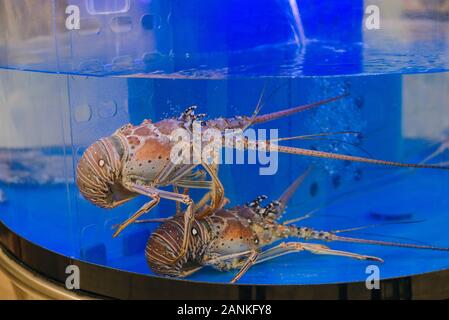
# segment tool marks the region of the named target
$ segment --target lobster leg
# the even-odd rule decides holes
[[[190,230],[194,219],[193,206],[193,202],[188,195],[180,194],[158,189],[148,186],[141,185],[133,183],[128,183],[127,186],[129,189],[137,193],[154,198],[156,197],[163,198],[183,203],[187,205],[187,209],[184,215],[184,231],[183,240],[180,251],[177,257],[174,258],[172,262],[173,264],[180,260],[186,254],[189,244],[190,234]],[[140,210],[123,224],[119,226],[120,232],[129,225],[135,222],[140,216],[149,211]],[[157,203],[150,208],[151,210]],[[116,233],[114,236],[118,235]]]
[[[248,250],[246,251],[245,251],[234,253],[223,255],[218,256],[213,258],[207,259],[209,260],[204,260],[203,263],[205,265],[210,265],[212,266],[217,264],[217,263],[229,260],[236,259],[241,257],[248,256],[254,252],[253,250]]]
[[[193,165],[186,165],[177,171],[173,172],[172,173],[172,174],[167,177],[164,181],[165,184],[173,184],[177,181],[181,179],[182,179],[190,174],[192,174],[192,171],[199,165],[195,164],[196,165],[191,164]]]
[[[213,188],[213,184],[211,181],[205,180],[179,180],[173,185],[175,186],[187,188],[201,189],[205,189],[209,190]]]
[[[173,184],[177,187],[182,187],[198,189],[212,189],[213,191],[205,195],[202,200],[211,198],[212,201],[211,206],[212,209],[207,208],[200,216],[205,216],[209,214],[213,209],[217,209],[223,202],[224,196],[224,189],[216,173],[217,169],[212,167],[206,163],[202,163],[202,165],[212,178],[212,182],[210,181],[200,180],[202,181],[191,180],[189,175],[189,179],[182,179],[186,176],[190,174],[198,165],[187,165],[182,168],[178,171],[170,170],[170,172],[165,172],[160,176],[164,179],[157,182],[160,184]],[[180,209],[179,202],[177,205],[177,213]],[[205,204],[200,205],[195,208],[199,208]],[[197,175],[192,175],[192,178],[196,176]],[[213,198],[210,193],[214,194]]]
[[[168,179],[166,178],[176,170],[176,164],[171,161],[169,161],[167,165],[162,169],[156,177],[153,182],[154,185],[158,185],[162,183]]]
[[[202,199],[195,204],[195,208],[194,210],[196,214],[201,208],[205,207],[208,201],[210,200],[211,196],[211,192],[209,192],[205,194]]]
[[[255,250],[251,250],[220,256],[204,261],[203,260],[203,265],[217,265],[220,261],[235,260],[235,264],[229,264],[230,267],[235,268],[240,267],[241,269],[231,281],[231,283],[237,282],[253,265],[274,259],[287,254],[303,251],[308,251],[315,254],[341,256],[361,260],[371,260],[383,263],[383,260],[377,257],[336,250],[333,250],[323,245],[317,244],[311,244],[296,242],[284,242],[261,253]],[[246,257],[248,257],[243,264],[235,259]]]
[[[221,182],[218,177],[217,173],[218,169],[206,163],[202,163],[202,165],[205,170],[211,177],[213,181],[208,181],[202,180],[198,181],[187,179],[181,179],[186,175],[193,170],[197,166],[191,166],[188,170],[180,172],[179,175],[175,175],[169,182],[165,181],[164,180],[164,184],[170,183],[175,185],[189,188],[202,189],[213,189],[205,195],[201,201],[203,204],[200,206],[195,206],[198,208],[205,205],[203,201],[207,198],[210,198],[212,202],[210,208],[205,209],[204,213],[201,214],[201,218],[202,217],[209,215],[212,210],[219,208],[223,205],[224,201],[224,188]]]
[[[246,261],[243,266],[237,274],[231,281],[231,283],[235,283],[248,271],[251,266],[255,264],[260,253],[256,251],[253,251],[250,255]]]
[[[188,204],[192,201],[188,195],[171,192],[159,189],[149,186],[139,184],[135,183],[127,183],[126,186],[128,189],[139,194],[151,197],[155,194],[161,198],[175,201],[180,202],[186,204]]]
[[[287,254],[292,253],[303,251],[307,251],[314,254],[327,255],[331,255],[347,257],[356,259],[361,260],[370,260],[379,262],[383,262],[383,260],[379,258],[372,256],[368,256],[344,251],[334,250],[322,245],[316,244],[310,244],[295,242],[284,242],[262,253],[255,252],[247,260],[242,268],[236,276],[232,279],[231,283],[235,283],[237,281],[248,271],[251,266],[270,260],[274,259]]]
[[[150,211],[159,203],[161,198],[167,199],[186,204],[191,205],[192,201],[188,195],[180,194],[163,190],[158,189],[148,186],[141,185],[132,183],[127,184],[128,189],[139,194],[147,196],[153,199],[153,200],[147,203],[133,215],[123,223],[119,225],[117,230],[112,237],[116,238],[124,229],[134,222],[140,217],[144,214]]]
[[[291,253],[303,251],[308,251],[314,254],[327,255],[331,255],[340,256],[362,260],[370,260],[379,262],[383,262],[383,260],[377,257],[364,255],[359,254],[345,251],[333,250],[326,246],[319,244],[312,244],[297,242],[284,242],[260,254],[259,259],[254,263],[257,264]]]
[[[172,180],[170,180],[170,183],[175,183],[176,181],[183,180],[206,180],[206,172],[203,170],[198,170],[194,172],[192,170],[194,169],[190,169],[190,172],[185,173],[180,170],[177,174],[176,178],[175,178]]]
[[[210,207],[208,207],[197,217],[203,218],[211,214],[215,210],[223,206],[224,199],[225,201],[224,194],[224,188],[222,184],[217,175],[218,169],[213,167],[208,164],[203,162],[202,165],[211,177],[213,182],[212,196],[211,203]]]
[[[179,181],[177,185],[177,186],[181,186],[189,188],[202,189],[211,189],[212,187],[212,182],[210,181]],[[194,211],[197,218],[201,208],[202,209],[203,209],[200,214],[202,215],[204,211],[208,207],[209,207],[207,204],[211,199],[213,192],[209,191],[198,201],[196,202],[194,206]],[[221,203],[223,204],[218,207],[214,209],[217,209],[222,208],[229,201],[226,199]]]
[[[209,189],[208,183],[196,183],[195,181],[189,182],[183,181],[177,184],[176,182],[180,180],[187,175],[193,171],[198,165],[187,165],[183,168],[181,168],[177,173],[175,170],[176,166],[170,162],[159,175],[156,179],[155,184],[176,184],[179,186],[189,187],[194,188],[201,189],[205,188]],[[211,206],[204,211],[201,215],[203,217],[208,215],[215,209],[219,208],[222,204],[224,200],[224,188],[222,184],[217,175],[217,168],[204,162],[201,162],[201,165],[210,176],[211,176],[213,185],[212,190],[213,195],[211,198]]]
[[[176,182],[182,179],[186,176],[190,174],[193,178],[197,175],[193,174],[192,176],[192,171],[199,165],[196,164],[185,165],[178,169],[175,164],[170,161],[158,175],[155,179],[153,183],[155,185],[176,185]],[[197,187],[198,188],[206,188],[202,186]],[[178,194],[179,192],[174,191]]]
[[[193,203],[191,200],[187,208],[186,212],[184,215],[184,231],[183,240],[178,256],[173,259],[172,262],[174,264],[184,257],[187,252],[190,241],[191,236],[190,232],[192,228],[192,224],[195,218],[193,210]]]
[[[202,158],[201,165],[209,175],[211,177],[213,185],[212,187],[211,204],[210,206],[206,207],[204,211],[198,215],[199,218],[203,218],[211,214],[215,210],[221,207],[224,200],[224,188],[218,176],[218,167],[216,163],[210,164],[206,163]],[[195,152],[202,154],[201,151],[196,148],[198,147],[193,146]]]
[[[168,221],[173,218],[173,216],[171,217],[165,218],[151,219],[137,220],[133,223],[138,224],[155,223],[164,223]]]
[[[180,276],[181,278],[190,276],[191,275],[201,269],[205,266],[216,266],[216,264],[225,261],[239,258],[250,255],[255,251],[242,251],[244,252],[232,253],[234,254],[223,255],[207,260],[203,261],[202,266],[183,272]]]
[[[176,202],[176,215],[178,215],[182,213],[181,204],[178,202]],[[173,189],[174,193],[178,193],[179,195],[179,189],[177,185],[173,185]]]
[[[215,210],[223,206],[224,200],[225,200],[224,195],[224,188],[218,176],[218,167],[215,165],[211,165],[205,162],[206,161],[201,161],[201,165],[209,175],[211,177],[212,181],[211,201],[211,205],[205,208],[203,212],[198,215],[199,218],[202,218],[211,214]],[[190,187],[196,188],[200,188],[202,187],[196,186],[193,181],[191,184],[190,182]],[[202,153],[198,149],[193,146],[195,152]],[[176,178],[171,180],[175,182],[180,177],[174,177]],[[188,185],[184,184],[186,186]]]
[[[188,277],[189,276],[203,268],[202,266],[200,267],[198,267],[187,271],[183,271],[180,275],[179,277],[182,278]]]
[[[156,196],[158,195],[153,195],[153,200],[143,205],[134,215],[118,226],[117,231],[113,234],[113,238],[115,238],[127,227],[131,224],[135,222],[139,217],[153,209],[156,205],[158,205],[160,201],[160,197]]]
[[[262,253],[254,252],[248,259],[237,275],[232,279],[231,283],[235,283],[237,281],[249,270],[251,266],[270,260],[274,259],[287,254],[303,251],[307,251],[314,254],[342,256],[362,260],[371,260],[383,263],[382,259],[372,256],[362,255],[345,251],[333,250],[323,245],[315,244],[310,244],[295,242],[284,242]]]

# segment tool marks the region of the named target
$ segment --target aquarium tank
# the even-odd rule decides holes
[[[255,155],[256,161],[224,162],[216,172],[228,203],[225,208],[248,204],[262,194],[268,196],[266,203],[280,198],[285,190],[302,174],[308,173],[288,203],[280,223],[295,220],[296,226],[334,232],[340,236],[425,246],[449,247],[449,170],[449,23],[449,1],[400,0],[324,0],[195,0],[189,1],[167,0],[0,0],[0,220],[3,227],[48,252],[110,270],[155,279],[164,277],[150,268],[145,255],[148,240],[167,218],[179,211],[183,215],[187,207],[164,194],[157,205],[138,219],[159,219],[157,223],[132,223],[114,238],[116,228],[151,200],[154,193],[137,196],[113,208],[105,208],[89,200],[85,193],[102,194],[93,182],[89,191],[80,190],[78,167],[89,146],[127,126],[181,119],[189,107],[196,106],[195,113],[206,125],[215,119],[252,119],[255,110],[264,115],[337,97],[334,101],[251,127],[261,140],[274,139],[276,145],[312,151],[413,164],[434,165],[442,168],[407,168],[318,157],[313,154],[276,152],[268,157],[260,150]],[[236,283],[252,285],[313,285],[364,282],[374,264],[383,280],[449,269],[449,252],[331,241],[308,241],[323,244],[332,249],[382,258],[383,263],[296,251],[252,266]],[[202,269],[174,282],[228,284],[239,270],[221,271],[206,265]],[[160,172],[157,164],[120,171],[120,178],[134,182],[140,177]],[[180,183],[177,195],[188,195],[197,204],[207,191]],[[104,162],[91,164],[90,181],[100,181]],[[130,151],[129,157],[118,159],[118,167],[140,166],[132,160],[138,155]],[[167,150],[160,146],[148,151],[146,161]],[[195,168],[190,174],[205,175],[208,182],[211,178],[204,168]],[[154,187],[173,193],[173,183]],[[127,146],[131,149],[135,141],[128,135]],[[107,191],[121,187],[114,181]],[[308,242],[290,237],[287,242]],[[146,186],[154,191],[151,177]],[[116,143],[108,151],[120,149]],[[145,128],[159,129],[151,124]]]

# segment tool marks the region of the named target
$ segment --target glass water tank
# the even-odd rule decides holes
[[[280,141],[281,145],[352,156],[402,162],[447,165],[449,140],[449,1],[325,0],[244,0],[189,1],[163,0],[0,0],[0,220],[4,228],[39,248],[70,259],[99,267],[98,276],[110,270],[139,276],[143,279],[160,279],[148,266],[145,256],[146,241],[161,224],[133,224],[113,239],[114,227],[127,219],[149,200],[143,195],[113,209],[104,209],[86,200],[76,183],[76,168],[83,154],[90,145],[129,123],[137,125],[148,119],[154,122],[178,117],[190,106],[198,106],[197,113],[205,113],[209,119],[251,116],[261,100],[264,114],[343,95],[340,100],[255,127],[275,130],[280,138],[301,136],[301,139]],[[296,178],[310,168],[310,172],[290,201],[282,221],[307,216],[296,225],[331,231],[345,231],[344,236],[384,241],[449,247],[447,228],[449,221],[449,174],[445,169],[409,169],[278,153],[274,174],[260,175],[264,163],[222,164],[218,173],[230,206],[246,204],[262,194],[276,200]],[[301,252],[283,256],[251,267],[238,283],[256,285],[317,285],[364,282],[371,262]],[[334,249],[381,257],[385,262],[379,266],[381,280],[440,271],[449,268],[449,252],[335,242],[326,242]],[[207,267],[182,280],[187,286],[202,283],[228,284],[237,271],[220,271]],[[142,217],[148,219],[168,218],[176,212],[175,202],[163,199],[153,210]],[[64,272],[53,266],[49,272],[55,279],[64,278]],[[193,189],[191,198],[198,202],[205,192]],[[27,263],[35,267],[36,259],[28,259]],[[19,250],[7,248],[20,258]]]

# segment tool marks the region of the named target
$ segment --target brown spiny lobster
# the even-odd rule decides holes
[[[267,196],[261,196],[246,205],[233,207],[228,209],[222,208],[216,210],[209,216],[195,220],[190,229],[186,230],[183,221],[182,215],[178,214],[171,218],[167,219],[151,234],[146,247],[145,255],[150,268],[155,274],[174,277],[186,277],[206,266],[210,266],[219,270],[224,271],[239,269],[237,275],[232,279],[232,283],[238,281],[251,266],[266,261],[291,253],[306,251],[316,254],[335,255],[364,260],[383,262],[381,258],[349,252],[334,250],[321,244],[302,242],[283,242],[268,249],[262,250],[267,246],[291,237],[306,240],[315,240],[327,242],[336,241],[399,247],[449,251],[449,248],[443,248],[431,246],[344,237],[337,234],[346,230],[334,232],[317,231],[307,227],[299,227],[291,224],[306,218],[306,216],[283,223],[278,222],[285,210],[288,201],[311,169],[295,180],[277,201],[273,201],[263,208],[260,204]],[[183,250],[181,240],[187,234],[190,238],[188,250],[182,258],[173,263],[174,258]],[[153,220],[139,220],[135,223],[162,222]],[[364,228],[347,229],[350,231]]]
[[[205,217],[222,206],[225,200],[223,187],[218,177],[218,166],[206,162],[187,164],[171,162],[170,156],[176,142],[172,140],[171,134],[178,129],[192,130],[192,123],[205,115],[195,115],[195,107],[189,107],[178,119],[165,119],[156,123],[146,120],[141,124],[136,126],[129,124],[119,129],[111,136],[98,140],[85,151],[77,167],[76,182],[82,195],[93,204],[103,208],[114,208],[140,195],[148,196],[151,200],[145,204],[134,214],[119,226],[113,236],[115,237],[141,216],[157,206],[161,198],[175,201],[179,210],[180,204],[187,204],[187,210],[184,219],[184,229],[190,229],[194,219],[194,204],[188,194],[189,189],[206,189],[210,190],[199,203],[210,198],[210,205],[204,207],[204,211],[196,216]],[[238,129],[245,130],[252,125],[266,122],[301,112],[344,98],[346,94],[313,103],[259,116],[262,96],[252,116],[238,116],[231,118],[223,118],[201,121],[204,128],[215,129],[222,133],[229,129]],[[275,151],[283,153],[393,166],[403,167],[449,169],[449,168],[432,165],[407,164],[338,154],[276,145]],[[188,246],[189,237],[187,233],[181,242],[183,248],[176,260],[182,257]],[[243,147],[247,149],[254,148],[256,144],[246,140]],[[212,180],[206,180],[204,172],[194,170],[201,165]],[[265,141],[265,147],[269,147],[271,151],[274,144],[270,141]],[[161,189],[168,186],[173,186],[173,192]],[[184,192],[180,192],[179,187],[184,188]]]

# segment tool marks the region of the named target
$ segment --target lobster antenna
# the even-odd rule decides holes
[[[351,228],[345,229],[331,231],[335,234],[351,232],[372,228],[389,225],[405,224],[414,223],[420,223],[426,221],[424,220],[414,220],[412,221],[392,222],[381,223],[368,225]]]
[[[341,160],[354,162],[367,163],[379,165],[396,167],[411,168],[417,168],[438,169],[449,170],[449,166],[444,166],[421,164],[417,164],[405,163],[390,161],[381,160],[354,156],[345,155],[327,152],[292,147],[280,146],[275,146],[278,148],[278,152],[321,158]]]
[[[327,132],[315,134],[303,135],[288,137],[275,139],[271,140],[277,142],[281,141],[302,140],[307,140],[312,139],[318,137],[323,137],[335,135],[359,135],[363,134],[361,132],[353,131],[342,131],[338,132]]]
[[[420,164],[423,164],[440,155],[447,149],[449,148],[449,141],[444,141],[446,142],[441,143],[438,148],[421,162]],[[445,163],[444,161],[443,163]]]
[[[162,223],[166,222],[172,218],[170,217],[168,218],[161,218],[149,219],[137,220],[133,223],[135,224],[139,224],[156,223]]]
[[[288,137],[273,139],[264,142],[266,145],[270,144],[274,142],[284,141],[301,140],[324,141],[331,142],[335,142],[351,146],[359,150],[364,153],[369,157],[373,156],[366,150],[360,146],[354,143],[349,142],[338,139],[327,139],[323,138],[323,140],[317,137],[322,137],[334,135],[346,135],[344,134],[353,135],[361,135],[361,132],[349,131],[344,131],[342,132],[335,132],[323,133],[307,135],[303,135]],[[257,144],[257,141],[252,141],[248,139],[245,135],[242,140],[247,144],[253,144],[253,145]],[[226,138],[226,134],[222,138],[222,144],[229,148]]]
[[[413,239],[404,237],[393,236],[389,235],[388,236],[380,234],[362,232],[364,233],[356,232],[360,230],[361,230],[389,225],[409,224],[425,222],[426,220],[422,219],[424,220],[410,220],[402,221],[388,222],[375,224],[364,226],[358,227],[332,231],[333,234],[342,233],[353,232],[359,234],[365,235],[380,236],[385,237],[402,240],[409,241],[413,241],[416,243],[420,243],[426,245],[428,245],[427,244],[421,241],[417,241]]]
[[[266,88],[266,84],[265,84],[260,95],[258,102],[248,125],[244,128],[244,130],[254,124],[256,119],[257,118],[260,111],[263,106],[263,103],[262,103]]]
[[[284,211],[287,204],[293,195],[299,187],[304,181],[308,175],[309,175],[313,168],[311,165],[308,169],[297,178],[295,180],[283,193],[278,200],[280,204],[281,210],[279,211]]]
[[[256,149],[263,144],[265,146],[265,150],[268,150],[272,152],[276,152],[313,157],[346,161],[372,164],[386,166],[408,168],[420,168],[449,170],[449,166],[445,166],[426,164],[403,163],[399,162],[382,160],[377,159],[354,156],[340,154],[294,147],[281,146],[272,144],[270,140],[259,142],[249,141],[245,136],[243,146],[239,146],[236,144],[228,145],[224,137],[223,138],[225,147],[238,149],[242,147],[245,149]]]
[[[288,220],[283,222],[282,224],[285,226],[287,226],[298,222],[304,220],[308,219],[314,215],[317,212],[323,208],[321,207],[314,209],[310,211],[304,215],[300,217]]]
[[[269,140],[271,142],[269,143],[276,142],[284,141],[303,140],[316,140],[333,141],[332,139],[320,139],[317,137],[324,137],[336,135],[359,135],[363,134],[361,132],[351,131],[343,131],[339,132],[330,132],[315,134],[306,135],[302,135],[287,137],[273,139]],[[252,142],[244,135],[244,131],[242,131],[241,134],[246,142]],[[343,143],[348,143],[357,147],[356,145],[345,141],[335,139],[334,141],[335,141]],[[227,135],[226,133],[222,135],[222,140],[223,138],[224,140]],[[255,143],[254,140],[253,143]]]
[[[348,237],[340,236],[332,232],[318,231],[308,228],[299,227],[293,226],[287,226],[288,230],[290,230],[290,235],[294,235],[301,238],[313,240],[328,241],[338,241],[342,242],[364,244],[384,246],[395,247],[422,249],[441,251],[449,251],[449,247],[440,247],[429,245],[422,245],[407,243],[376,240]]]
[[[418,244],[429,245],[428,243],[421,241],[413,239],[414,238],[396,236],[390,235],[381,234],[368,232],[356,232],[355,230],[354,234],[359,234],[365,236],[371,236],[387,238],[396,239],[400,240],[402,243],[402,241],[409,242],[414,244]]]
[[[365,156],[372,158],[372,155],[366,150],[360,146],[354,143],[349,142],[338,139],[317,138],[316,138],[304,138],[303,140],[319,141],[334,142],[339,143],[343,145],[348,145],[353,147],[354,148],[359,150],[365,154],[367,155]],[[276,141],[276,139],[271,140],[274,141]]]
[[[242,130],[244,131],[251,126],[257,123],[257,119],[259,116],[260,111],[264,105],[263,101],[267,85],[266,82],[265,84],[260,95],[258,102],[248,124],[243,127]],[[270,94],[268,98],[269,99],[271,99],[278,90],[284,86],[284,84],[281,84],[276,87]]]
[[[325,104],[339,100],[349,96],[349,92],[344,94],[312,103],[283,110],[268,114],[256,116],[251,122],[251,124],[258,124],[267,122],[285,117],[297,113],[303,112]],[[259,110],[260,112],[260,107]]]
[[[427,245],[420,245],[405,243],[391,242],[375,240],[361,239],[357,238],[345,237],[334,235],[333,234],[329,240],[336,241],[355,243],[376,245],[385,246],[399,247],[408,248],[423,249],[441,251],[449,251],[449,248],[443,247],[439,247]]]

